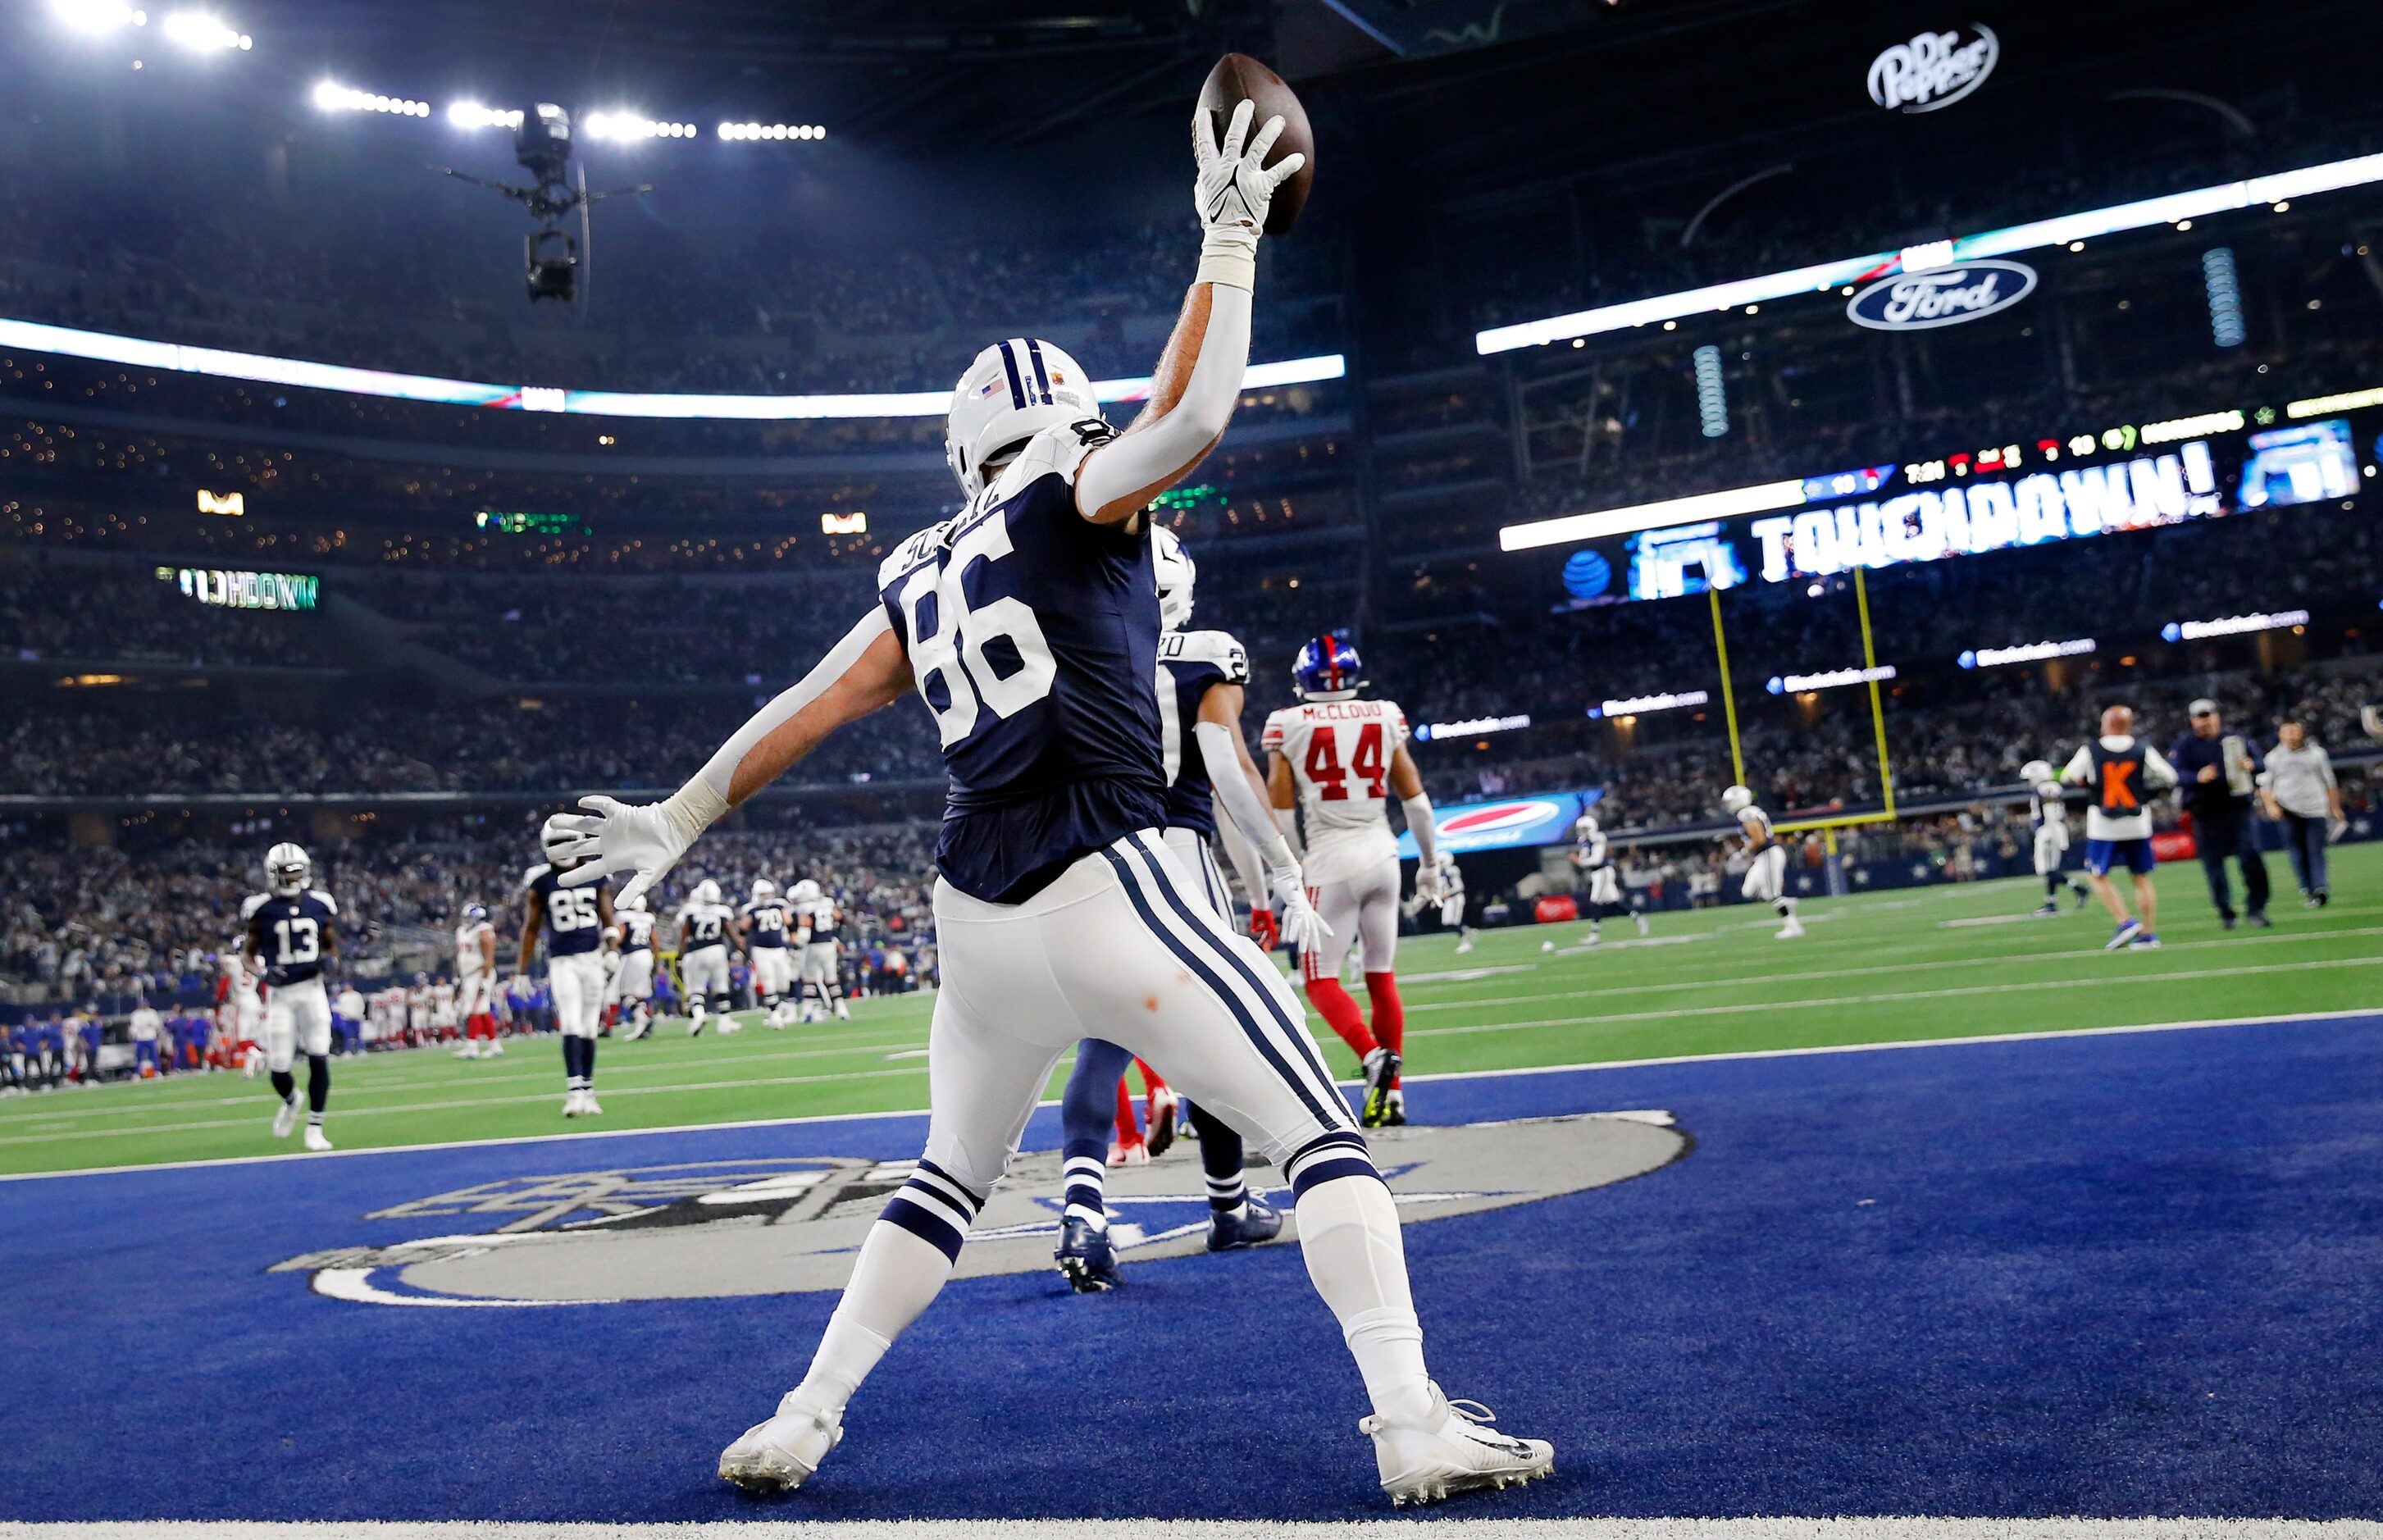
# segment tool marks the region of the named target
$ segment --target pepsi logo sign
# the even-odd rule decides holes
[[[1881,107],[1908,114],[1934,112],[1961,100],[1983,83],[1998,61],[1999,43],[1994,31],[1981,23],[1964,29],[1922,32],[1907,43],[1893,45],[1878,54],[1870,66],[1868,80],[1870,96]]]
[[[2034,270],[2021,263],[1995,260],[1975,260],[1925,272],[1899,274],[1882,278],[1860,290],[1847,302],[1846,315],[1857,324],[1871,329],[1899,331],[1927,329],[1960,324],[2007,309],[2030,294],[2039,279]]]
[[[1535,799],[1490,804],[1463,808],[1437,820],[1437,829],[1443,837],[1473,839],[1533,825],[1544,820],[1562,818],[1563,809],[1553,802]]]

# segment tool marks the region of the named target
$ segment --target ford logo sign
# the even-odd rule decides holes
[[[1879,106],[1908,114],[1932,112],[1957,103],[1981,86],[1997,63],[1999,47],[1994,32],[1981,23],[1965,30],[1922,32],[1907,43],[1887,47],[1872,60],[1868,76],[1869,93]]]
[[[1862,326],[1885,331],[1912,331],[1960,324],[2007,309],[2027,296],[2038,282],[2036,271],[2020,263],[1995,260],[1978,260],[1914,274],[1900,274],[1883,278],[1859,290],[1846,304],[1847,317]]]

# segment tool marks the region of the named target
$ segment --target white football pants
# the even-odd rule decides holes
[[[725,945],[714,943],[687,952],[680,959],[681,982],[686,1004],[690,1008],[697,1001],[727,992],[729,986],[728,959]]]
[[[652,993],[654,954],[648,949],[622,953],[618,968],[613,976],[611,986],[611,999],[625,1004],[648,1000]]]
[[[756,946],[749,955],[757,991],[762,997],[773,999],[784,995],[793,980],[794,960],[787,946]]]
[[[1079,861],[1040,894],[1014,906],[982,902],[939,881],[933,896],[944,977],[933,1012],[929,1052],[932,1110],[925,1161],[969,1194],[983,1194],[1003,1174],[1059,1056],[1085,1037],[1110,1041],[1153,1065],[1184,1095],[1237,1128],[1302,1188],[1356,1143],[1354,1122],[1306,1032],[1303,1009],[1266,956],[1208,907],[1199,879],[1154,831],[1143,831]],[[955,1254],[965,1229],[957,1225],[946,1240]]]
[[[331,1032],[329,1002],[323,980],[319,977],[303,982],[272,988],[264,1010],[264,1043],[268,1068],[277,1073],[290,1071],[299,1052],[314,1057],[329,1053]]]
[[[1784,896],[1784,875],[1786,864],[1786,849],[1775,843],[1766,846],[1754,856],[1745,874],[1741,893],[1748,900],[1760,903],[1772,903]]]
[[[599,1036],[602,1005],[606,992],[601,955],[591,952],[551,956],[549,961],[549,978],[559,1029],[563,1036],[591,1038]]]
[[[2065,854],[2070,845],[2066,825],[2046,823],[2035,829],[2033,843],[2033,869],[2036,875],[2042,877],[2053,875],[2060,869]]]
[[[1362,939],[1363,968],[1369,973],[1393,971],[1398,925],[1401,866],[1394,857],[1351,880],[1323,884],[1310,889],[1311,900],[1331,933],[1303,957],[1305,979],[1339,979],[1352,944]]]

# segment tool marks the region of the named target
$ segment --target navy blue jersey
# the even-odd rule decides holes
[[[622,931],[621,951],[624,954],[650,951],[655,918],[649,912],[640,909],[616,909],[615,919]]]
[[[689,901],[679,909],[676,916],[682,954],[725,943],[729,924],[734,913],[723,904]]]
[[[606,889],[610,879],[599,879],[585,885],[564,886],[560,882],[563,873],[543,862],[527,869],[524,881],[525,890],[539,894],[543,901],[543,928],[549,957],[588,954],[600,946],[602,928],[599,893]]]
[[[292,898],[267,894],[252,895],[243,905],[243,930],[252,948],[262,960],[264,981],[275,987],[287,987],[321,977],[325,939],[337,917],[336,904],[327,893],[307,889]]]
[[[745,904],[738,913],[747,923],[747,944],[748,948],[784,948],[787,943],[788,908],[784,900],[773,898]]]
[[[958,889],[988,902],[1017,903],[1033,895],[1075,860],[1130,832],[1164,823],[1165,784],[1155,689],[1159,615],[1148,529],[1097,525],[1077,512],[1072,478],[1086,453],[1111,432],[1100,424],[1041,433],[966,512],[907,539],[879,568],[880,598],[909,659],[920,694],[935,718],[950,783],[937,854],[938,869]]]
[[[1232,636],[1218,630],[1171,634],[1160,638],[1158,699],[1162,723],[1162,756],[1167,777],[1167,826],[1187,828],[1207,838],[1216,832],[1213,783],[1196,738],[1199,707],[1208,691],[1221,684],[1246,687],[1250,675],[1246,653]]]

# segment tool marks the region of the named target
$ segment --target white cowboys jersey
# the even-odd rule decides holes
[[[1601,831],[1595,833],[1579,836],[1575,846],[1576,863],[1581,869],[1588,871],[1599,870],[1611,865],[1610,840]]]
[[[2060,785],[2056,782],[2037,784],[2031,787],[2031,820],[2036,827],[2056,826],[2065,829],[2068,820]]]
[[[487,965],[481,942],[483,938],[493,936],[495,928],[486,919],[458,927],[456,933],[457,959],[457,973],[460,979],[470,979],[478,976]]]
[[[1261,743],[1267,751],[1281,753],[1290,767],[1299,792],[1307,847],[1304,873],[1315,886],[1347,881],[1399,857],[1387,818],[1391,758],[1410,735],[1405,717],[1397,705],[1385,700],[1353,700],[1307,703],[1272,712],[1266,723]]]
[[[1739,812],[1737,817],[1741,831],[1746,837],[1748,849],[1756,849],[1772,843],[1775,839],[1772,821],[1767,813],[1758,806],[1750,805]]]

